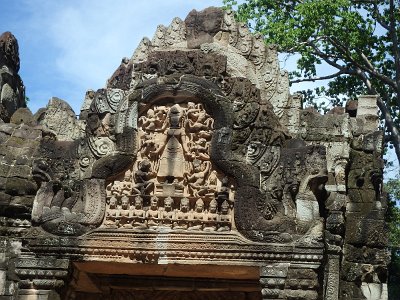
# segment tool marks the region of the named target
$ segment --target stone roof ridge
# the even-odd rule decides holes
[[[127,89],[131,89],[144,78],[148,79],[158,77],[158,71],[151,69],[156,74],[146,74],[146,70],[142,70],[142,74],[137,73],[141,68],[137,66],[149,60],[155,52],[177,51],[199,51],[205,54],[214,54],[226,57],[226,72],[224,76],[232,78],[246,78],[256,87],[260,90],[261,105],[266,105],[270,103],[279,119],[283,118],[287,109],[300,109],[301,105],[298,101],[293,101],[289,94],[289,84],[288,73],[280,69],[276,45],[266,45],[262,35],[252,33],[246,25],[235,20],[234,12],[214,7],[210,7],[200,11],[192,10],[184,21],[179,18],[174,18],[169,26],[159,25],[152,39],[144,37],[127,64],[124,60],[120,67],[108,81],[107,87]]]
[[[232,72],[230,75],[234,77],[247,77],[258,87],[275,85],[281,80],[271,80],[281,77],[277,53],[277,49],[276,45],[265,45],[262,35],[258,34],[253,34],[246,25],[235,20],[233,11],[214,7],[210,7],[200,11],[192,10],[183,22],[180,18],[174,18],[169,26],[159,25],[152,39],[143,38],[130,60],[131,64],[139,63],[147,60],[149,52],[165,50],[186,49],[199,49],[205,53],[214,52],[227,55],[230,63]],[[265,97],[270,98],[271,93]],[[281,76],[287,77],[286,73]]]

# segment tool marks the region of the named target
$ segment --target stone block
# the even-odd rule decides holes
[[[342,263],[342,267],[341,278],[346,281],[357,282],[380,282],[381,280],[385,281],[387,276],[387,267],[383,265],[376,265],[365,263],[360,263],[350,262],[345,259]]]
[[[33,205],[34,200],[35,196],[33,195],[25,195],[23,196],[15,196],[11,198],[10,205],[18,206],[23,207],[32,207]]]
[[[31,142],[21,137],[12,136],[8,139],[7,143],[7,147],[8,146],[19,148],[22,148],[27,146],[27,143]]]
[[[346,208],[346,215],[351,215],[357,216],[364,217],[372,211],[376,209],[376,206],[375,201],[365,202],[358,202],[352,201],[347,203]],[[356,193],[355,191],[352,192]]]
[[[332,211],[339,211],[343,209],[346,205],[349,200],[346,194],[337,192],[332,190],[327,200],[326,201],[326,208]]]
[[[47,290],[21,289],[18,294],[18,300],[60,300],[60,297],[58,293],[52,290]]]
[[[319,216],[319,206],[317,201],[310,201],[309,199],[305,199],[297,198],[299,199],[296,199],[297,215],[296,213],[298,219],[302,221],[311,221],[318,218]]]
[[[375,190],[371,189],[358,189],[350,188],[350,185],[349,188],[348,192],[349,200],[352,203],[374,203],[377,199],[375,198],[377,198]]]
[[[34,121],[32,112],[28,109],[30,108],[18,108],[11,117],[10,122],[11,123],[18,124],[16,125],[23,124],[34,125],[35,122]]]
[[[365,300],[365,296],[363,295],[361,290],[358,284],[354,282],[342,281],[340,281],[339,288],[340,288],[339,295],[339,299],[344,300]]]
[[[11,199],[11,196],[10,195],[5,193],[2,191],[0,191],[0,205],[8,205]]]
[[[364,245],[372,247],[386,247],[388,244],[388,228],[386,223],[382,220],[360,219],[350,218],[348,217],[346,221],[346,229],[345,242],[350,244],[357,245]]]
[[[6,289],[6,271],[2,270],[0,270],[0,296],[1,296],[5,295]]]
[[[289,264],[283,264],[285,263],[279,264],[275,264],[263,266],[260,269],[260,277],[265,277],[282,278],[286,278],[286,277],[288,273]]]
[[[343,213],[342,211],[332,211],[328,216],[326,220],[326,229],[335,234],[342,234],[344,227],[345,222],[344,218]]]
[[[31,165],[32,161],[31,162],[31,157],[26,155],[22,155],[17,157],[16,156],[15,163],[17,165]]]
[[[383,150],[383,132],[381,131],[372,131],[374,132],[369,132],[365,134],[363,134],[352,140],[352,147],[353,149],[367,152],[371,152],[379,154],[381,154]]]
[[[347,261],[350,262],[361,263],[376,264],[387,265],[390,261],[390,251],[386,248],[376,248],[364,246],[354,246],[349,244],[345,244],[343,250],[345,256]]]
[[[359,97],[358,102],[357,113],[357,117],[364,115],[373,115],[378,116],[377,96],[375,95],[363,95]]]
[[[315,280],[318,278],[318,274],[312,269],[307,269],[293,268],[289,268],[288,272],[287,277],[291,279],[310,279]]]
[[[349,139],[351,133],[349,123],[349,118],[348,114],[338,115],[321,115],[313,112],[307,111],[302,111],[300,114],[300,126],[299,133],[300,137],[306,140],[311,141],[337,142],[341,141],[344,142],[348,137]]]
[[[37,141],[31,141],[27,140],[23,147],[19,147],[11,146],[7,145],[6,154],[8,155],[7,159],[12,162],[15,163],[17,158],[20,157],[24,157],[26,156],[31,157],[34,152],[39,144],[39,142]]]
[[[7,135],[11,135],[14,131],[17,126],[17,125],[10,123],[2,123],[4,124],[0,124],[0,132],[7,134]]]
[[[8,178],[6,182],[5,188],[5,192],[8,194],[13,195],[33,195],[36,193],[37,189],[36,183],[33,182],[26,179],[14,177],[12,178]]]
[[[8,174],[8,177],[18,177],[28,179],[32,177],[32,170],[30,166],[24,165],[15,165],[11,167]]]
[[[5,177],[0,176],[0,190],[3,190],[5,186],[7,178]]]
[[[8,164],[4,162],[1,162],[0,165],[0,176],[3,177],[8,177],[9,172],[11,168],[12,167]]]
[[[368,203],[348,203],[346,207],[346,217],[355,218],[364,218],[374,220],[384,220],[386,215],[386,207],[382,207],[382,206],[381,202],[375,201],[374,202]]]
[[[315,300],[319,299],[317,291],[309,290],[294,290],[286,289],[282,292],[283,298],[284,299],[293,299],[302,300]]]
[[[372,283],[362,282],[361,286],[361,290],[366,299],[370,300],[377,299],[387,299],[388,296],[387,291],[387,286],[386,284],[378,283]]]

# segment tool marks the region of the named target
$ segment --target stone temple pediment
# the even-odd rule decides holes
[[[385,256],[387,238],[383,218],[386,205],[381,193],[382,162],[382,133],[378,129],[374,96],[363,96],[356,109],[337,109],[324,116],[310,109],[302,109],[301,98],[289,94],[288,74],[280,69],[275,45],[265,45],[261,36],[252,34],[244,25],[236,22],[232,12],[210,7],[202,12],[192,11],[184,21],[176,17],[168,27],[159,25],[152,40],[144,38],[130,59],[125,57],[104,88],[87,93],[78,119],[65,101],[53,97],[47,107],[34,115],[19,105],[2,110],[4,123],[0,124],[1,197],[2,229],[5,257],[13,257],[13,275],[0,275],[0,287],[14,285],[15,292],[6,299],[52,299],[56,292],[64,299],[290,299],[355,299],[369,291],[385,294],[384,262],[371,263],[369,272],[381,280],[369,281],[362,275],[346,275],[346,270],[356,266],[344,249],[357,252],[362,244]],[[22,252],[14,255],[12,247],[22,245]]]

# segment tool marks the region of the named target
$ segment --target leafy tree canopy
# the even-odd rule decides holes
[[[237,20],[248,23],[250,27],[264,36],[266,43],[278,45],[280,51],[290,54],[299,54],[296,71],[290,73],[291,83],[308,81],[329,80],[328,84],[317,88],[313,91],[302,91],[308,101],[317,96],[324,96],[329,98],[333,105],[340,105],[345,98],[357,99],[358,94],[375,94],[379,96],[377,103],[381,113],[381,117],[385,120],[387,142],[391,142],[395,149],[398,160],[400,161],[400,135],[399,130],[400,120],[399,116],[400,102],[400,51],[398,42],[400,31],[400,2],[393,0],[248,0],[240,4],[233,0],[224,0],[225,7],[237,10]],[[318,74],[321,66],[331,66],[327,70],[334,70],[329,74]]]

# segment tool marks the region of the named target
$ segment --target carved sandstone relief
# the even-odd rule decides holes
[[[137,159],[134,164],[119,177],[107,185],[107,206],[104,226],[112,228],[159,229],[209,231],[228,231],[232,229],[234,189],[233,182],[215,167],[210,160],[210,146],[213,130],[214,120],[205,110],[202,103],[189,102],[185,103],[175,103],[169,102],[152,105],[138,119],[138,150]]]

